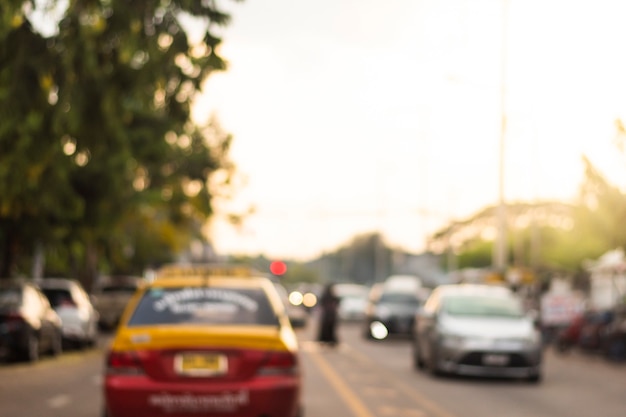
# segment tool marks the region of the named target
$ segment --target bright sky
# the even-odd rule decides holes
[[[229,70],[211,77],[195,109],[199,121],[215,111],[224,128],[235,136],[231,156],[248,183],[225,208],[240,210],[252,204],[257,210],[239,230],[217,220],[213,225],[214,244],[220,253],[263,254],[271,257],[308,259],[347,243],[356,235],[381,230],[389,244],[413,251],[423,251],[426,237],[453,219],[463,219],[498,201],[502,62],[502,7],[506,0],[322,0],[246,0],[242,3],[223,2],[232,13],[232,22],[223,32],[223,54],[230,63]],[[623,0],[508,0],[505,85],[508,125],[505,137],[505,200],[573,199],[583,176],[582,153],[616,185],[626,186],[626,157],[615,148],[615,119],[626,115],[626,56],[624,52],[626,4]]]

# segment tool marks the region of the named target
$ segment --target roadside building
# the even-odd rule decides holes
[[[587,262],[586,267],[590,275],[589,307],[596,310],[609,310],[626,303],[626,258],[623,250],[620,248],[604,253],[601,257],[596,260]]]

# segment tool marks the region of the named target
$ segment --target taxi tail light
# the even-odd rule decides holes
[[[269,352],[256,373],[259,375],[265,376],[276,375],[295,375],[299,373],[299,365],[297,355],[291,352]]]
[[[4,316],[2,321],[6,324],[8,330],[14,330],[22,326],[25,322],[25,320],[21,313],[17,312],[13,312],[9,313]]]
[[[71,299],[64,299],[59,303],[59,307],[75,307],[78,305]]]
[[[121,374],[134,375],[143,374],[144,370],[139,357],[136,352],[124,351],[119,352],[109,352],[107,356],[106,366],[108,374]]]

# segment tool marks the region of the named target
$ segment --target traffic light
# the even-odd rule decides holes
[[[287,266],[284,262],[280,261],[272,261],[270,264],[270,272],[275,275],[280,276],[285,274],[287,270]]]

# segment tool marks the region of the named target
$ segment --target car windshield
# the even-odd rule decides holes
[[[444,299],[443,306],[443,310],[448,314],[458,316],[477,316],[500,317],[519,317],[523,316],[523,309],[521,303],[517,299],[510,297],[497,297],[474,295],[464,295],[462,296],[449,296]]]
[[[345,300],[349,301],[360,302],[367,300],[367,294],[348,294],[341,297],[342,302],[343,301]]]
[[[401,304],[418,305],[420,304],[419,300],[414,294],[398,292],[391,292],[387,293],[383,293],[379,299],[379,303]]]
[[[263,289],[240,288],[225,288],[208,287],[204,288],[150,288],[144,293],[127,326],[204,324],[217,325],[266,325],[277,326],[279,322]]]

